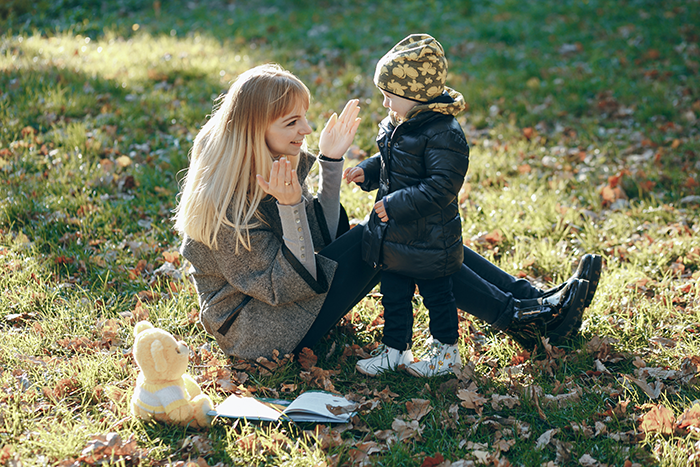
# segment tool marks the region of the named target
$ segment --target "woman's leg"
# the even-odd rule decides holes
[[[362,225],[358,225],[339,237],[318,253],[337,262],[338,266],[326,298],[318,316],[305,336],[297,347],[296,351],[312,346],[327,334],[340,320],[347,313],[374,288],[379,281],[379,272],[363,261],[361,253]]]
[[[457,307],[500,329],[507,327],[512,317],[514,310],[515,300],[512,293],[502,290],[496,285],[486,280],[465,264],[462,264],[461,269],[452,276],[453,288],[453,293]]]
[[[502,291],[509,293],[515,298],[520,300],[538,298],[544,293],[536,288],[528,281],[524,279],[518,279],[504,271],[477,253],[465,246],[463,264],[484,280],[492,284]]]

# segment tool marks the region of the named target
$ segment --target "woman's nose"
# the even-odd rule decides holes
[[[304,135],[310,134],[312,133],[312,129],[308,123],[308,121],[306,120],[304,120],[303,124],[300,129],[300,133]]]
[[[382,104],[384,108],[389,108],[389,104],[388,99],[387,97],[384,97],[383,102]]]

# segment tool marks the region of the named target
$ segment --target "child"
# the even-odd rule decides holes
[[[461,269],[463,258],[462,230],[457,197],[467,171],[469,149],[463,131],[455,117],[465,106],[462,95],[445,86],[448,65],[442,46],[428,34],[415,34],[407,37],[394,46],[377,64],[374,81],[384,96],[383,106],[389,109],[389,115],[381,122],[377,139],[379,153],[344,172],[343,176],[349,182],[355,182],[365,191],[378,190],[373,210],[363,232],[363,259],[381,271],[381,288],[385,322],[383,343],[373,357],[357,361],[357,370],[372,377],[403,364],[413,376],[433,376],[445,374],[462,365],[458,348],[458,319],[451,276]],[[413,317],[412,300],[416,285],[429,312],[432,341],[428,357],[415,363],[411,352]]]

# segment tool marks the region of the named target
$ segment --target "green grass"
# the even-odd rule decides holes
[[[640,425],[654,404],[663,404],[678,418],[700,398],[694,363],[700,355],[700,178],[700,91],[698,82],[700,6],[696,2],[602,1],[481,2],[444,0],[393,2],[341,1],[199,2],[81,1],[4,2],[0,7],[0,305],[0,463],[31,465],[90,463],[85,450],[107,433],[118,433],[124,448],[121,458],[97,457],[109,465],[166,465],[203,458],[212,465],[422,465],[427,457],[529,466],[584,464],[586,454],[601,464],[683,466],[698,462],[698,425],[668,434],[644,433]],[[342,356],[351,345],[369,346],[381,336],[379,297],[369,295],[314,351],[337,391],[382,399],[380,406],[361,413],[350,428],[312,435],[313,427],[219,422],[202,431],[131,420],[128,405],[137,372],[131,354],[133,322],[143,316],[187,341],[192,350],[190,371],[216,403],[226,397],[232,384],[261,395],[291,397],[308,388],[298,361],[284,363],[272,374],[233,367],[197,322],[197,296],[186,278],[158,273],[180,244],[170,219],[191,143],[219,95],[240,71],[274,60],[298,75],[313,91],[309,120],[317,131],[308,139],[312,148],[326,119],[350,98],[361,98],[363,119],[355,141],[357,153],[374,154],[376,125],[385,113],[371,80],[375,61],[400,39],[412,32],[429,32],[441,41],[450,61],[449,85],[463,93],[470,109],[460,119],[471,146],[471,164],[461,199],[464,242],[507,271],[546,287],[567,278],[584,252],[601,253],[605,262],[602,280],[579,335],[557,350],[538,349],[530,355],[474,317],[460,317],[460,348],[473,373],[421,381],[396,372],[372,380],[354,372],[355,356]],[[396,418],[409,421],[406,401],[428,399],[433,409],[419,421],[420,432],[398,443],[385,440]],[[340,196],[353,221],[367,215],[374,196],[346,186]],[[480,413],[462,406],[458,393],[473,383],[485,401]],[[427,311],[416,299],[415,352],[420,353],[426,337]],[[641,360],[647,367],[676,371],[657,378],[640,374]],[[517,397],[520,405],[493,407],[493,395]],[[658,389],[659,397],[650,397],[631,377]],[[536,448],[541,434],[558,429],[550,442]],[[573,391],[579,396],[559,404],[550,400]]]

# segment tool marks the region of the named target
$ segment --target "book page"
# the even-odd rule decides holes
[[[343,397],[335,394],[319,391],[309,391],[302,394],[298,397],[282,412],[294,421],[312,421],[345,422],[351,418],[352,413],[343,413],[336,415],[328,410],[327,405],[334,407],[349,407],[355,405]]]
[[[243,418],[249,420],[259,420],[274,421],[279,420],[281,416],[281,412],[270,406],[252,397],[243,397],[231,395],[214,409],[208,413],[209,415],[233,418]]]

